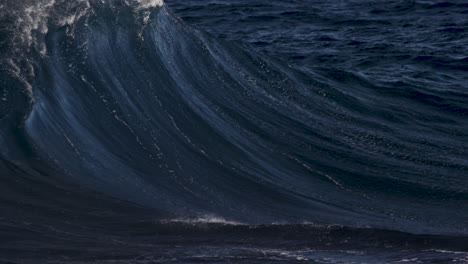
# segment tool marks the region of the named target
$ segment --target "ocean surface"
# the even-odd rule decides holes
[[[45,264],[264,263],[439,263],[468,264],[468,3],[464,1],[414,0],[342,0],[336,1],[286,0],[0,0],[0,264]]]

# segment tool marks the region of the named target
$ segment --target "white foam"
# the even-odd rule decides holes
[[[23,9],[14,11],[16,19],[15,26],[21,33],[16,35],[20,38],[16,41],[22,43],[28,48],[35,44],[39,46],[38,49],[43,51],[43,55],[45,55],[45,47],[41,47],[42,43],[36,43],[34,37],[35,31],[43,35],[48,32],[47,22],[48,24],[51,13],[55,11],[55,7],[59,5],[66,5],[66,12],[59,14],[54,14],[58,19],[54,22],[61,26],[73,24],[86,14],[90,6],[90,0],[77,0],[69,4],[66,0],[46,0],[44,1],[38,1],[25,5]],[[138,10],[164,6],[164,1],[162,0],[124,0],[130,6],[135,6]],[[102,4],[106,2],[101,0]]]
[[[144,9],[161,6],[165,5],[163,0],[132,0],[132,1],[137,3],[139,9]]]
[[[467,258],[468,256],[468,251],[453,251],[445,250],[435,249],[431,249],[429,250],[425,250],[427,251],[431,251],[441,253],[457,254],[467,254]]]
[[[62,26],[67,25],[71,25],[78,21],[79,19],[87,13],[90,8],[90,4],[88,0],[80,0],[76,2],[80,4],[81,4],[81,8],[78,8],[75,12],[62,17],[58,22],[59,25]]]
[[[32,45],[33,39],[33,32],[38,31],[44,34],[48,31],[46,19],[50,10],[55,4],[55,0],[50,0],[48,1],[38,2],[23,9],[21,14],[16,14],[17,18],[16,25],[22,32],[21,36],[23,37],[23,41],[28,47]]]
[[[413,258],[411,259],[403,259],[397,262],[414,262],[418,260],[418,258]]]
[[[177,223],[196,224],[200,223],[203,224],[213,224],[234,225],[244,225],[243,223],[232,221],[227,220],[221,217],[213,216],[202,216],[204,217],[192,218],[179,218],[163,221],[161,222],[170,223]]]
[[[15,14],[16,20],[14,25],[18,31],[16,35],[15,43],[23,48],[30,49],[33,45],[39,50],[42,55],[46,55],[46,49],[45,45],[41,39],[36,39],[36,34],[39,33],[40,38],[48,33],[48,23],[54,23],[61,26],[66,25],[70,25],[74,23],[80,18],[85,15],[87,11],[90,7],[89,0],[77,0],[71,3],[66,2],[66,0],[48,0],[44,1],[38,1],[31,3],[25,4],[23,8],[18,10],[12,10]],[[57,13],[56,6],[67,4],[66,5],[66,11]]]

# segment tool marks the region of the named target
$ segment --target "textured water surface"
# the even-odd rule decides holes
[[[187,0],[162,2],[153,0],[7,1],[0,3],[0,254],[1,263],[419,263],[468,263],[468,242],[468,5],[460,1],[439,1]]]

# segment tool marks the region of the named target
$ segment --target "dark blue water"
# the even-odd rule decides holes
[[[458,1],[327,1],[167,0],[164,4],[157,0],[71,1],[58,0],[4,1],[0,3],[0,225],[0,263],[378,263],[468,263],[468,4]]]

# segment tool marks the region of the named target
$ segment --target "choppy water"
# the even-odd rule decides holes
[[[76,1],[7,1],[0,3],[0,225],[0,262],[11,263],[388,263],[468,263],[468,34],[468,5],[460,1],[288,1],[192,0],[159,2],[154,0]]]

